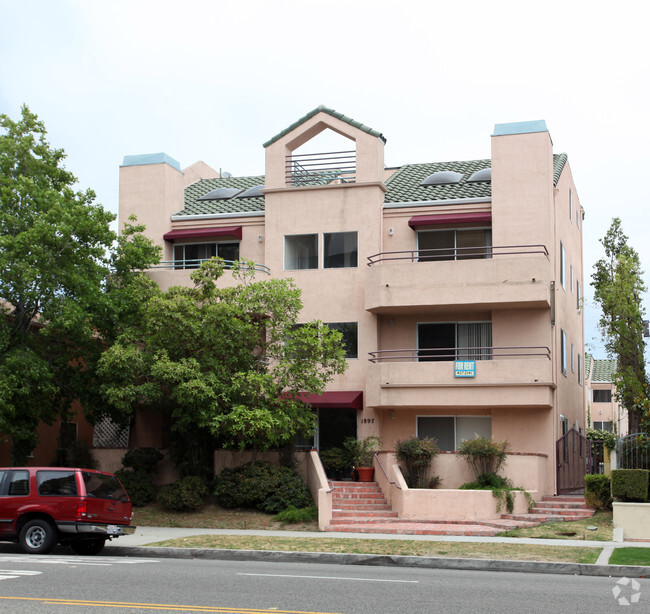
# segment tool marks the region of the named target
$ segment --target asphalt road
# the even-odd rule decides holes
[[[554,612],[593,613],[650,611],[650,579],[638,579],[638,590],[630,581],[625,586],[619,578],[520,573],[487,572],[339,565],[140,558],[103,556],[91,557],[52,555],[42,557],[3,553],[0,557],[0,612],[23,614],[168,612],[212,612],[249,614],[286,612],[363,614],[430,613],[533,614]],[[637,593],[639,601],[627,607],[620,606],[612,591],[617,587],[618,597],[633,602]]]

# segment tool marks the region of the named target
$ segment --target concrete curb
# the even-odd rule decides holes
[[[364,554],[341,553],[289,552],[283,551],[210,549],[197,548],[145,547],[140,546],[126,547],[113,546],[103,555],[131,557],[191,559],[304,563],[315,563],[347,565],[392,566],[441,569],[517,572],[615,577],[650,577],[650,566],[625,566],[548,562],[477,559],[467,559]]]

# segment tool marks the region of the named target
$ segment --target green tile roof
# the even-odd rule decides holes
[[[491,167],[491,159],[477,160],[443,162],[423,164],[408,164],[401,167],[386,181],[387,192],[385,196],[385,203],[419,202],[445,200],[458,200],[472,198],[491,198],[491,182],[467,182],[473,173],[482,169]],[[264,197],[246,198],[242,199],[236,198],[212,201],[199,201],[198,199],[213,190],[222,187],[232,187],[244,189],[265,183],[265,176],[237,177],[201,180],[186,188],[184,208],[174,216],[207,215],[264,211]],[[431,174],[439,171],[455,171],[464,175],[459,183],[428,186],[420,186],[421,182]],[[555,186],[567,159],[566,154],[554,155],[554,184]]]
[[[273,137],[263,144],[265,148],[272,144],[290,132],[315,115],[320,112],[326,113],[364,132],[381,139],[385,144],[386,140],[381,133],[343,114],[323,105],[320,105]]]
[[[613,375],[616,370],[617,362],[615,359],[607,360],[602,360],[594,359],[592,378],[591,378],[592,382],[613,382]]]
[[[246,189],[263,184],[265,180],[264,176],[253,176],[249,177],[237,177],[201,180],[185,188],[184,209],[175,214],[175,216],[205,215],[227,213],[240,213],[264,211],[264,197],[240,198],[233,198],[222,200],[199,201],[198,199],[214,189],[225,187]]]

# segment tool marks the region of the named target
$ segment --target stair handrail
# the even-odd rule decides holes
[[[375,458],[385,477],[389,484],[389,485],[393,485],[397,488],[401,490],[401,486],[394,481],[391,480],[388,475],[378,455],[378,452],[375,452],[374,457]]]

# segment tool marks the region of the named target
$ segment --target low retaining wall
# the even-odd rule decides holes
[[[397,512],[400,519],[421,520],[443,520],[450,521],[498,519],[502,513],[507,513],[505,506],[497,513],[497,501],[490,490],[462,490],[455,488],[427,489],[411,489],[407,486],[400,469],[392,453],[381,453],[375,461],[375,477],[393,510]],[[514,513],[527,513],[528,503],[523,492],[513,493],[515,500]],[[535,500],[542,497],[537,489],[526,489]],[[471,476],[466,481],[472,480]]]
[[[632,502],[628,503],[620,502],[613,502],[613,525],[615,529],[623,529],[623,539],[635,540],[634,539],[650,540],[650,503],[640,503]]]

